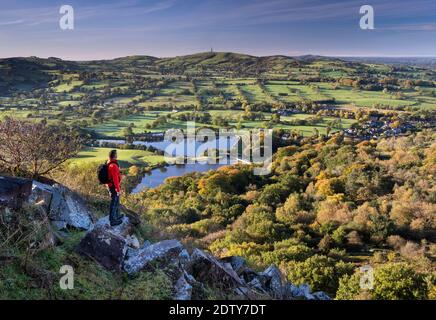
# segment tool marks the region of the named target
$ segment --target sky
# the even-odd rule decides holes
[[[258,56],[275,55],[286,55],[290,56],[310,54],[333,56],[436,56],[436,0],[208,0],[104,0],[100,1],[84,0],[0,0],[0,57],[32,56],[60,58],[74,60],[106,59],[131,55],[148,55],[160,57],[168,57],[214,50],[218,52],[239,52]],[[371,5],[374,9],[375,30],[363,30],[358,26],[361,16],[359,10],[362,5]],[[62,5],[71,5],[74,10],[74,30],[62,30],[58,24],[62,15],[59,10]]]

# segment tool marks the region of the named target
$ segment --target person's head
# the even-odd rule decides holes
[[[116,160],[117,158],[117,151],[115,150],[111,150],[109,153],[109,159],[112,160]]]

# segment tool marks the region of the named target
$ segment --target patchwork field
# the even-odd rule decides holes
[[[163,156],[156,155],[150,152],[141,150],[125,150],[119,149],[118,152],[119,162],[121,167],[127,167],[133,165],[144,166],[156,164],[164,161]],[[79,164],[83,162],[105,162],[111,149],[109,148],[87,148],[80,152],[77,157],[70,160],[70,163],[75,164]]]
[[[101,137],[121,137],[128,133],[160,132],[172,128],[184,128],[187,120],[196,117],[197,125],[215,128],[226,126],[242,128],[281,128],[309,136],[315,133],[325,134],[350,127],[355,121],[352,115],[342,116],[339,111],[355,111],[360,109],[376,111],[380,110],[411,114],[436,111],[436,75],[434,70],[419,68],[410,66],[397,69],[381,64],[354,63],[323,57],[309,57],[300,60],[284,56],[258,57],[229,53],[202,53],[193,55],[163,59],[135,56],[106,61],[68,62],[50,59],[28,58],[19,60],[9,59],[0,60],[0,116],[10,115],[36,121],[44,120],[51,124],[62,122],[87,130]],[[322,113],[318,122],[296,123],[296,119],[309,119],[324,110],[337,111]],[[283,110],[291,110],[292,116],[276,117]]]

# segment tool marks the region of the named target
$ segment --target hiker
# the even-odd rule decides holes
[[[107,162],[108,174],[108,182],[106,185],[111,197],[110,210],[109,215],[109,219],[111,226],[115,226],[121,224],[123,219],[123,215],[120,215],[120,199],[121,191],[120,187],[121,177],[118,163],[117,162],[117,150],[111,150],[109,154],[109,158]]]

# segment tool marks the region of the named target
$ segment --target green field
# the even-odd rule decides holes
[[[259,57],[230,53],[201,53],[192,55],[161,59],[142,56],[135,56],[99,62],[65,62],[61,60],[30,58],[11,72],[8,59],[0,60],[0,116],[11,115],[35,121],[46,120],[51,124],[63,122],[89,130],[94,130],[100,137],[122,137],[125,128],[131,125],[134,135],[146,131],[161,132],[171,128],[185,128],[186,124],[175,117],[182,112],[208,112],[214,117],[222,117],[229,126],[241,126],[245,128],[273,127],[294,130],[306,136],[313,134],[316,129],[323,134],[333,118],[323,117],[323,121],[314,125],[298,125],[287,123],[292,120],[313,117],[318,111],[299,107],[316,104],[320,109],[325,107],[338,112],[325,114],[338,117],[342,111],[371,110],[379,109],[407,113],[436,110],[436,71],[409,66],[394,70],[387,65],[354,63],[322,57],[315,57],[296,62],[294,58],[281,56]],[[280,123],[267,123],[278,110],[297,108],[300,114],[282,118]],[[241,118],[245,109],[263,111],[263,118],[252,122]],[[348,116],[341,120],[341,128],[347,128],[353,123]],[[154,122],[160,117],[169,114],[175,116],[162,123]],[[217,128],[216,121],[196,124]],[[332,133],[340,128],[332,128]]]
[[[127,167],[133,165],[144,166],[156,164],[164,161],[163,156],[157,155],[147,151],[139,150],[126,150],[118,149],[118,160],[121,167]],[[87,148],[79,153],[78,156],[70,160],[70,163],[79,164],[85,162],[104,162],[108,157],[111,148]]]
[[[148,112],[142,115],[128,116],[118,120],[112,120],[100,125],[97,125],[90,128],[103,137],[123,137],[123,129],[133,123],[134,124],[133,131],[136,134],[146,131],[159,132],[163,132],[169,129],[186,129],[186,123],[182,121],[170,118],[165,125],[161,125],[151,129],[147,129],[145,125],[150,124],[160,116],[169,114],[169,112],[157,111],[155,112]],[[281,117],[282,123],[276,124],[272,127],[277,129],[281,128],[296,131],[305,136],[311,136],[316,128],[321,134],[325,134],[328,123],[338,119],[339,118],[327,117],[323,117],[322,122],[315,125],[293,125],[286,123],[295,120],[304,120],[313,117],[313,115],[307,114],[293,114],[293,115]],[[219,116],[228,120],[229,126],[235,126],[240,122],[243,128],[263,128],[266,122],[271,118],[271,114],[264,112],[264,120],[251,121],[242,119],[243,111],[239,110],[212,110],[207,112],[213,117]],[[349,119],[341,119],[341,126],[344,130],[357,121]],[[206,126],[214,128],[220,128],[212,124],[197,123],[196,126]],[[332,128],[331,133],[339,130]],[[172,113],[172,115],[177,115],[177,113]]]

